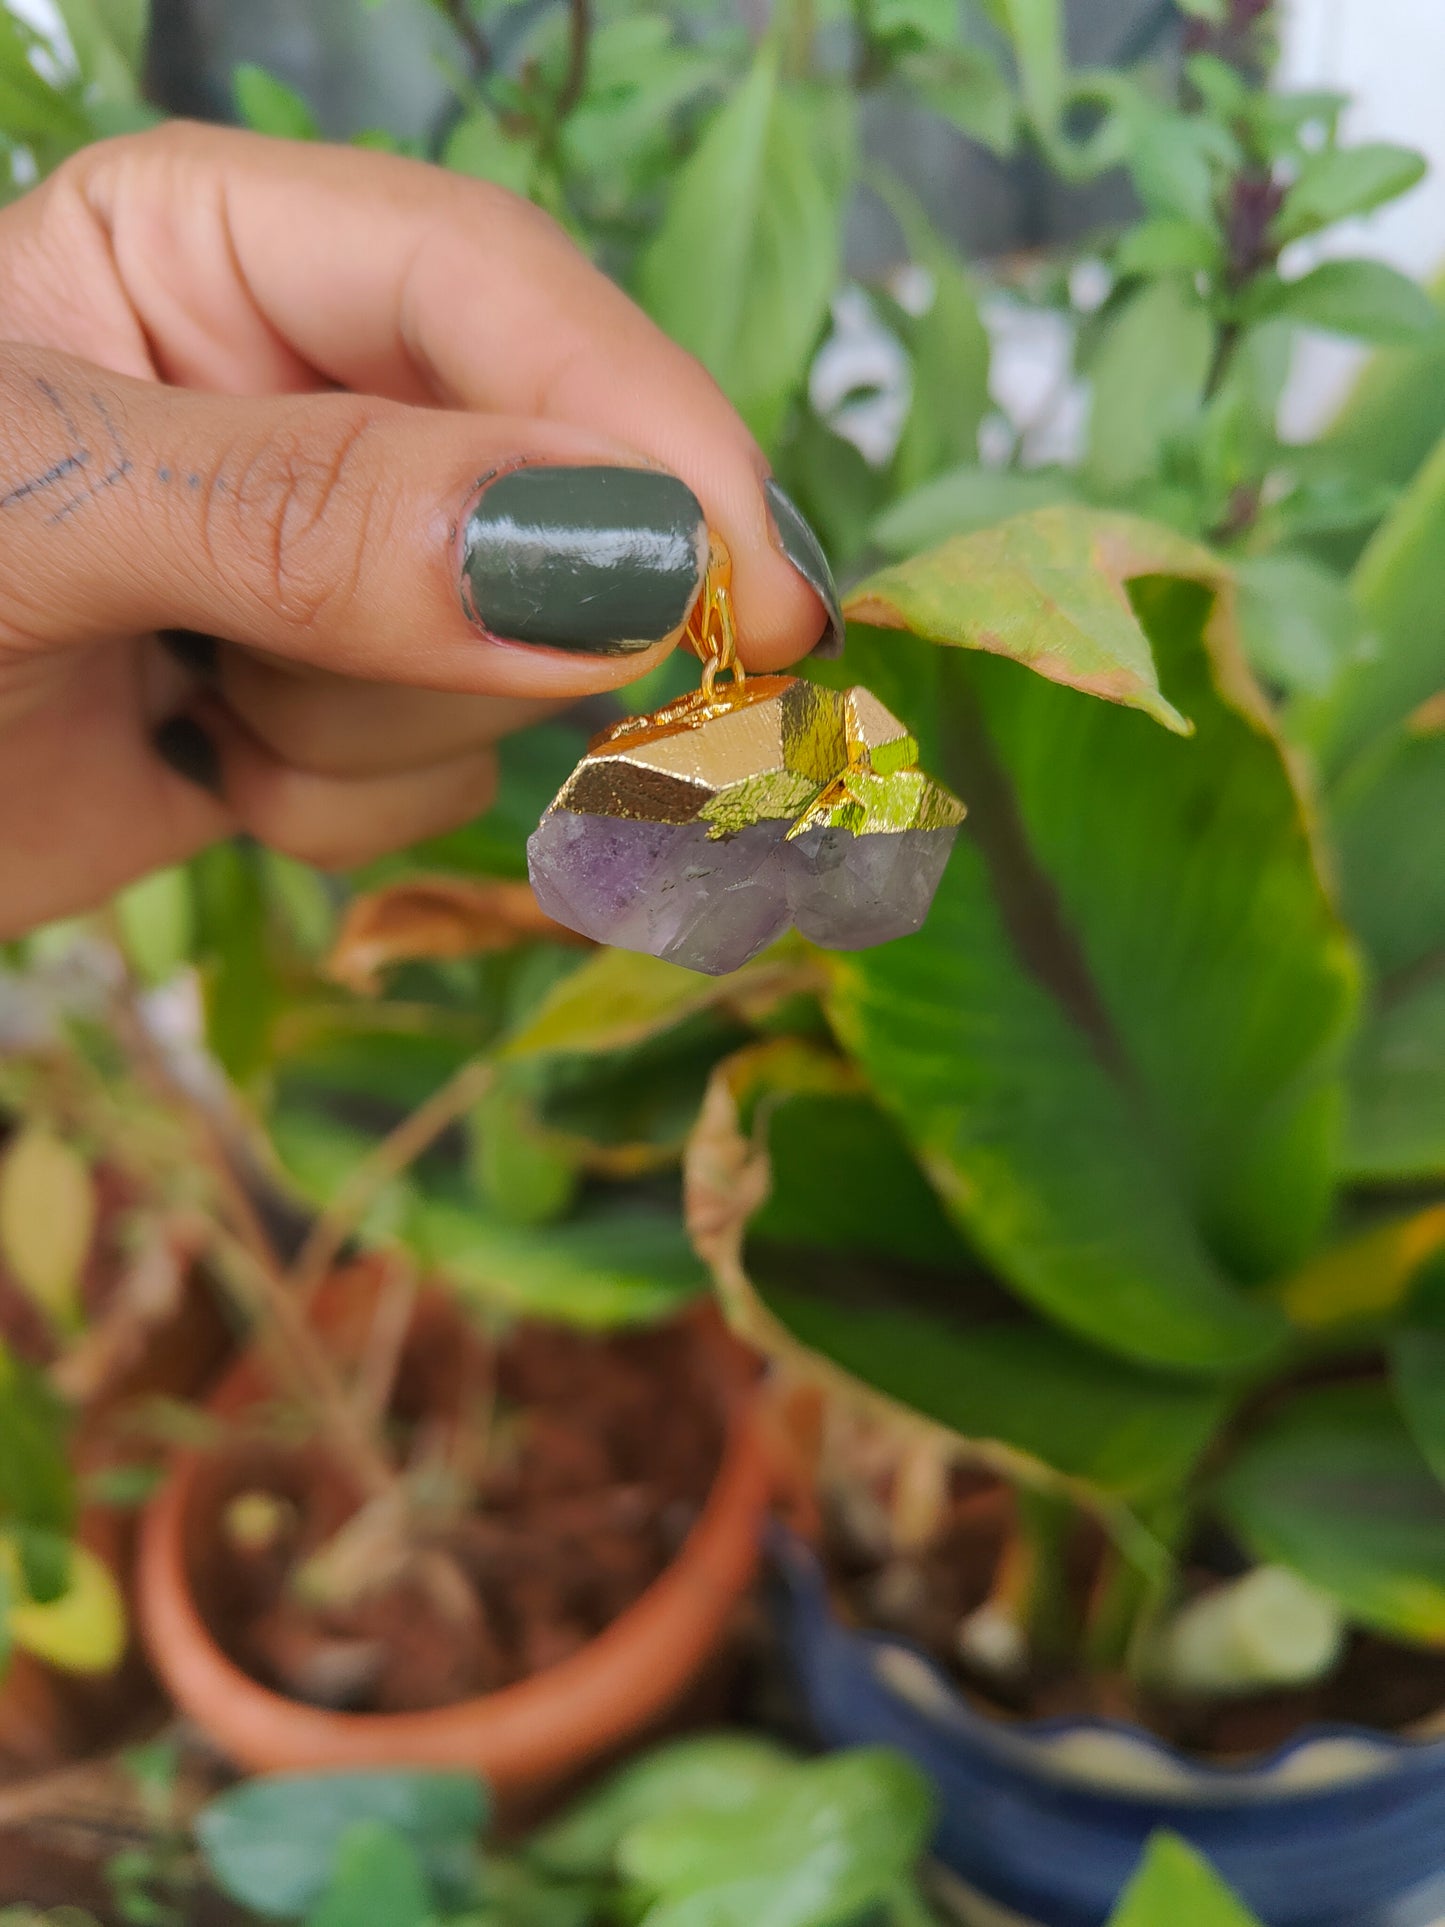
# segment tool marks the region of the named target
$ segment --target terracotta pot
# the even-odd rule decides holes
[[[417,1713],[338,1713],[294,1701],[257,1682],[224,1653],[200,1611],[189,1556],[207,1531],[203,1458],[183,1454],[143,1519],[137,1571],[138,1611],[151,1662],[176,1703],[234,1763],[251,1771],[314,1771],[399,1765],[465,1768],[476,1771],[505,1799],[530,1798],[554,1787],[664,1716],[702,1672],[754,1577],[772,1484],[772,1463],[751,1385],[742,1386],[721,1351],[717,1381],[729,1415],[723,1459],[710,1495],[674,1561],[614,1622],[581,1650],[525,1680],[480,1697]],[[230,1416],[266,1395],[265,1377],[249,1358],[224,1383],[212,1405]]]

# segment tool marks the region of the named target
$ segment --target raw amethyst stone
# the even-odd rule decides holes
[[[921,926],[940,880],[964,811],[917,767],[917,746],[899,722],[865,690],[831,691],[787,677],[768,677],[686,698],[649,717],[626,720],[596,740],[528,842],[529,872],[539,905],[553,919],[599,942],[644,952],[714,976],[740,968],[792,925],[819,946],[855,950],[908,934]]]

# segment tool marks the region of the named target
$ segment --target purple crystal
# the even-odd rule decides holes
[[[923,925],[957,834],[956,826],[858,834],[841,827],[810,829],[787,845],[790,916],[803,936],[820,946],[837,949],[862,949],[913,933]]]
[[[710,839],[707,823],[663,824],[553,809],[545,815],[528,843],[529,872],[538,902],[548,916],[598,941],[651,954],[714,976],[739,968],[779,936],[789,923],[788,882],[779,858],[785,824],[763,821],[726,838]]]
[[[555,808],[544,817],[528,843],[529,871],[539,905],[553,919],[599,942],[645,952],[713,976],[727,973],[750,961],[793,922],[806,938],[826,948],[867,948],[917,930],[926,916],[957,833],[954,827],[856,834],[846,828],[818,828],[787,842],[785,821],[762,821],[724,838],[711,838],[706,823],[660,824]]]

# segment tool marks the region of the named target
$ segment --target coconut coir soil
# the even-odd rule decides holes
[[[497,1347],[437,1308],[417,1324],[404,1351],[392,1402],[391,1432],[401,1460],[416,1462],[449,1437],[452,1464],[469,1461],[471,1503],[448,1506],[441,1490],[434,1517],[421,1519],[411,1560],[395,1575],[342,1603],[308,1600],[297,1574],[356,1509],[321,1450],[263,1442],[220,1454],[208,1468],[202,1516],[220,1525],[239,1496],[260,1491],[280,1499],[279,1529],[258,1547],[219,1530],[192,1546],[192,1569],[202,1610],[227,1654],[255,1678],[289,1696],[350,1711],[413,1712],[508,1686],[576,1652],[621,1614],[668,1565],[697,1516],[720,1465],[724,1431],[714,1369],[687,1326],[597,1337],[539,1325],[519,1326]]]

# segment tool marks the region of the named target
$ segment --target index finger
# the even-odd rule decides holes
[[[782,666],[803,654],[841,621],[823,553],[795,510],[773,490],[760,449],[704,369],[658,330],[541,212],[501,189],[381,153],[272,141],[221,129],[186,126],[98,145],[74,162],[69,187],[109,236],[115,270],[164,377],[183,385],[250,394],[317,380],[402,400],[553,419],[629,445],[686,481],[731,549],[744,660],[755,669]]]

